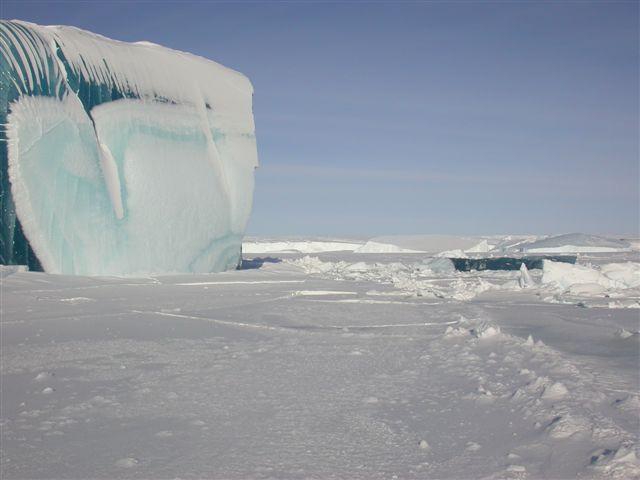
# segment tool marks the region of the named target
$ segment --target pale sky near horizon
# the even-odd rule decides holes
[[[349,2],[73,1],[55,2],[2,0],[0,18],[72,25],[123,41],[145,40],[208,57],[247,75],[254,85],[254,110],[261,168],[257,171],[254,207],[248,230],[249,235],[322,235],[339,236],[426,233],[479,234],[572,232],[638,234],[640,218],[639,123],[639,5],[638,1],[480,2]]]

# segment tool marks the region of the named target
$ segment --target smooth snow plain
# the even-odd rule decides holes
[[[638,372],[640,292],[640,253],[622,242],[620,251],[597,251],[603,244],[579,234],[569,239],[580,251],[576,265],[545,262],[543,270],[456,272],[447,258],[452,253],[474,256],[527,252],[524,246],[545,240],[534,237],[481,237],[448,242],[442,237],[388,237],[366,240],[322,239],[247,239],[243,269],[221,273],[134,278],[61,276],[26,271],[19,267],[1,267],[1,478],[578,478],[640,478],[638,451],[640,399]],[[596,250],[585,254],[586,243]]]

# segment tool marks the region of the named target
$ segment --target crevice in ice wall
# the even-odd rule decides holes
[[[92,108],[106,101],[113,101],[123,98],[138,98],[130,90],[123,93],[119,92],[115,86],[110,87],[106,84],[100,84],[93,87],[90,82],[78,76],[71,68],[58,43],[53,39],[51,45],[58,63],[60,71],[68,88],[67,95],[73,95],[83,106],[93,124],[99,151],[100,165],[107,187],[116,218],[120,219],[124,218],[124,207],[122,199],[121,182],[117,166],[108,147],[104,142],[100,141],[91,112]],[[97,94],[92,94],[91,88],[98,88]],[[83,97],[90,100],[82,102]],[[81,88],[85,90],[82,95],[80,92]]]
[[[120,220],[124,218],[124,209],[122,197],[120,177],[116,163],[108,146],[100,140],[95,129],[94,123],[94,131],[96,135],[97,142],[99,149],[100,166],[105,182],[116,218]]]
[[[47,272],[128,274],[153,272],[210,271],[232,268],[238,260],[242,236],[251,209],[253,186],[253,171],[257,166],[252,109],[252,86],[244,76],[212,61],[145,42],[130,45],[71,27],[43,27],[20,21],[0,21],[0,80],[0,121],[10,131],[0,130],[0,197],[2,213],[0,235],[1,262],[20,263],[17,251],[34,244]],[[176,188],[161,178],[163,169],[190,185],[192,189]],[[29,102],[19,106],[20,114],[9,115],[23,97],[49,97],[52,102]],[[42,145],[63,153],[63,158],[45,160]],[[149,218],[143,212],[162,207],[165,217]],[[174,222],[180,226],[182,238],[165,225]],[[21,218],[27,221],[25,233],[29,241],[21,237]],[[12,186],[8,174],[12,168],[18,185]],[[12,188],[20,198],[16,215]],[[47,112],[46,120],[39,119],[40,112]],[[41,172],[48,171],[49,183]],[[100,172],[96,181],[93,170]],[[43,200],[45,190],[50,199]]]

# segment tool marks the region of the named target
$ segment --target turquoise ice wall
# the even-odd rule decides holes
[[[28,265],[30,270],[42,270],[40,263],[24,234],[19,219],[17,218],[9,181],[6,127],[10,105],[21,96],[48,96],[60,99],[71,91],[79,98],[87,112],[97,105],[125,97],[137,98],[132,91],[121,91],[114,87],[85,78],[70,67],[58,45],[55,45],[58,60],[54,59],[50,46],[36,31],[18,22],[0,21],[0,197],[1,222],[0,227],[0,263],[8,265]],[[44,75],[40,62],[44,62],[49,73],[56,72],[60,65],[65,66],[65,75],[56,74]],[[31,61],[34,51],[40,61],[36,63]],[[30,77],[31,81],[21,81]]]
[[[0,21],[0,264],[27,264],[31,269],[73,274],[131,274],[218,271],[230,268],[238,262],[243,231],[250,211],[253,189],[253,171],[257,164],[251,107],[252,87],[244,76],[205,59],[147,43],[133,44],[120,43],[72,27],[44,27],[17,21]]]

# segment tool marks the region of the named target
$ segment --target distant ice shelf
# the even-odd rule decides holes
[[[531,243],[522,245],[522,251],[529,253],[599,253],[628,252],[632,250],[629,242],[623,240],[579,233],[571,233],[544,238]]]
[[[0,264],[24,264],[53,273],[95,275],[135,275],[155,273],[215,272],[234,267],[240,259],[241,241],[251,211],[255,169],[258,165],[252,109],[253,86],[245,76],[209,60],[147,42],[129,43],[115,41],[77,28],[61,26],[42,26],[20,21],[0,21],[0,193]]]

